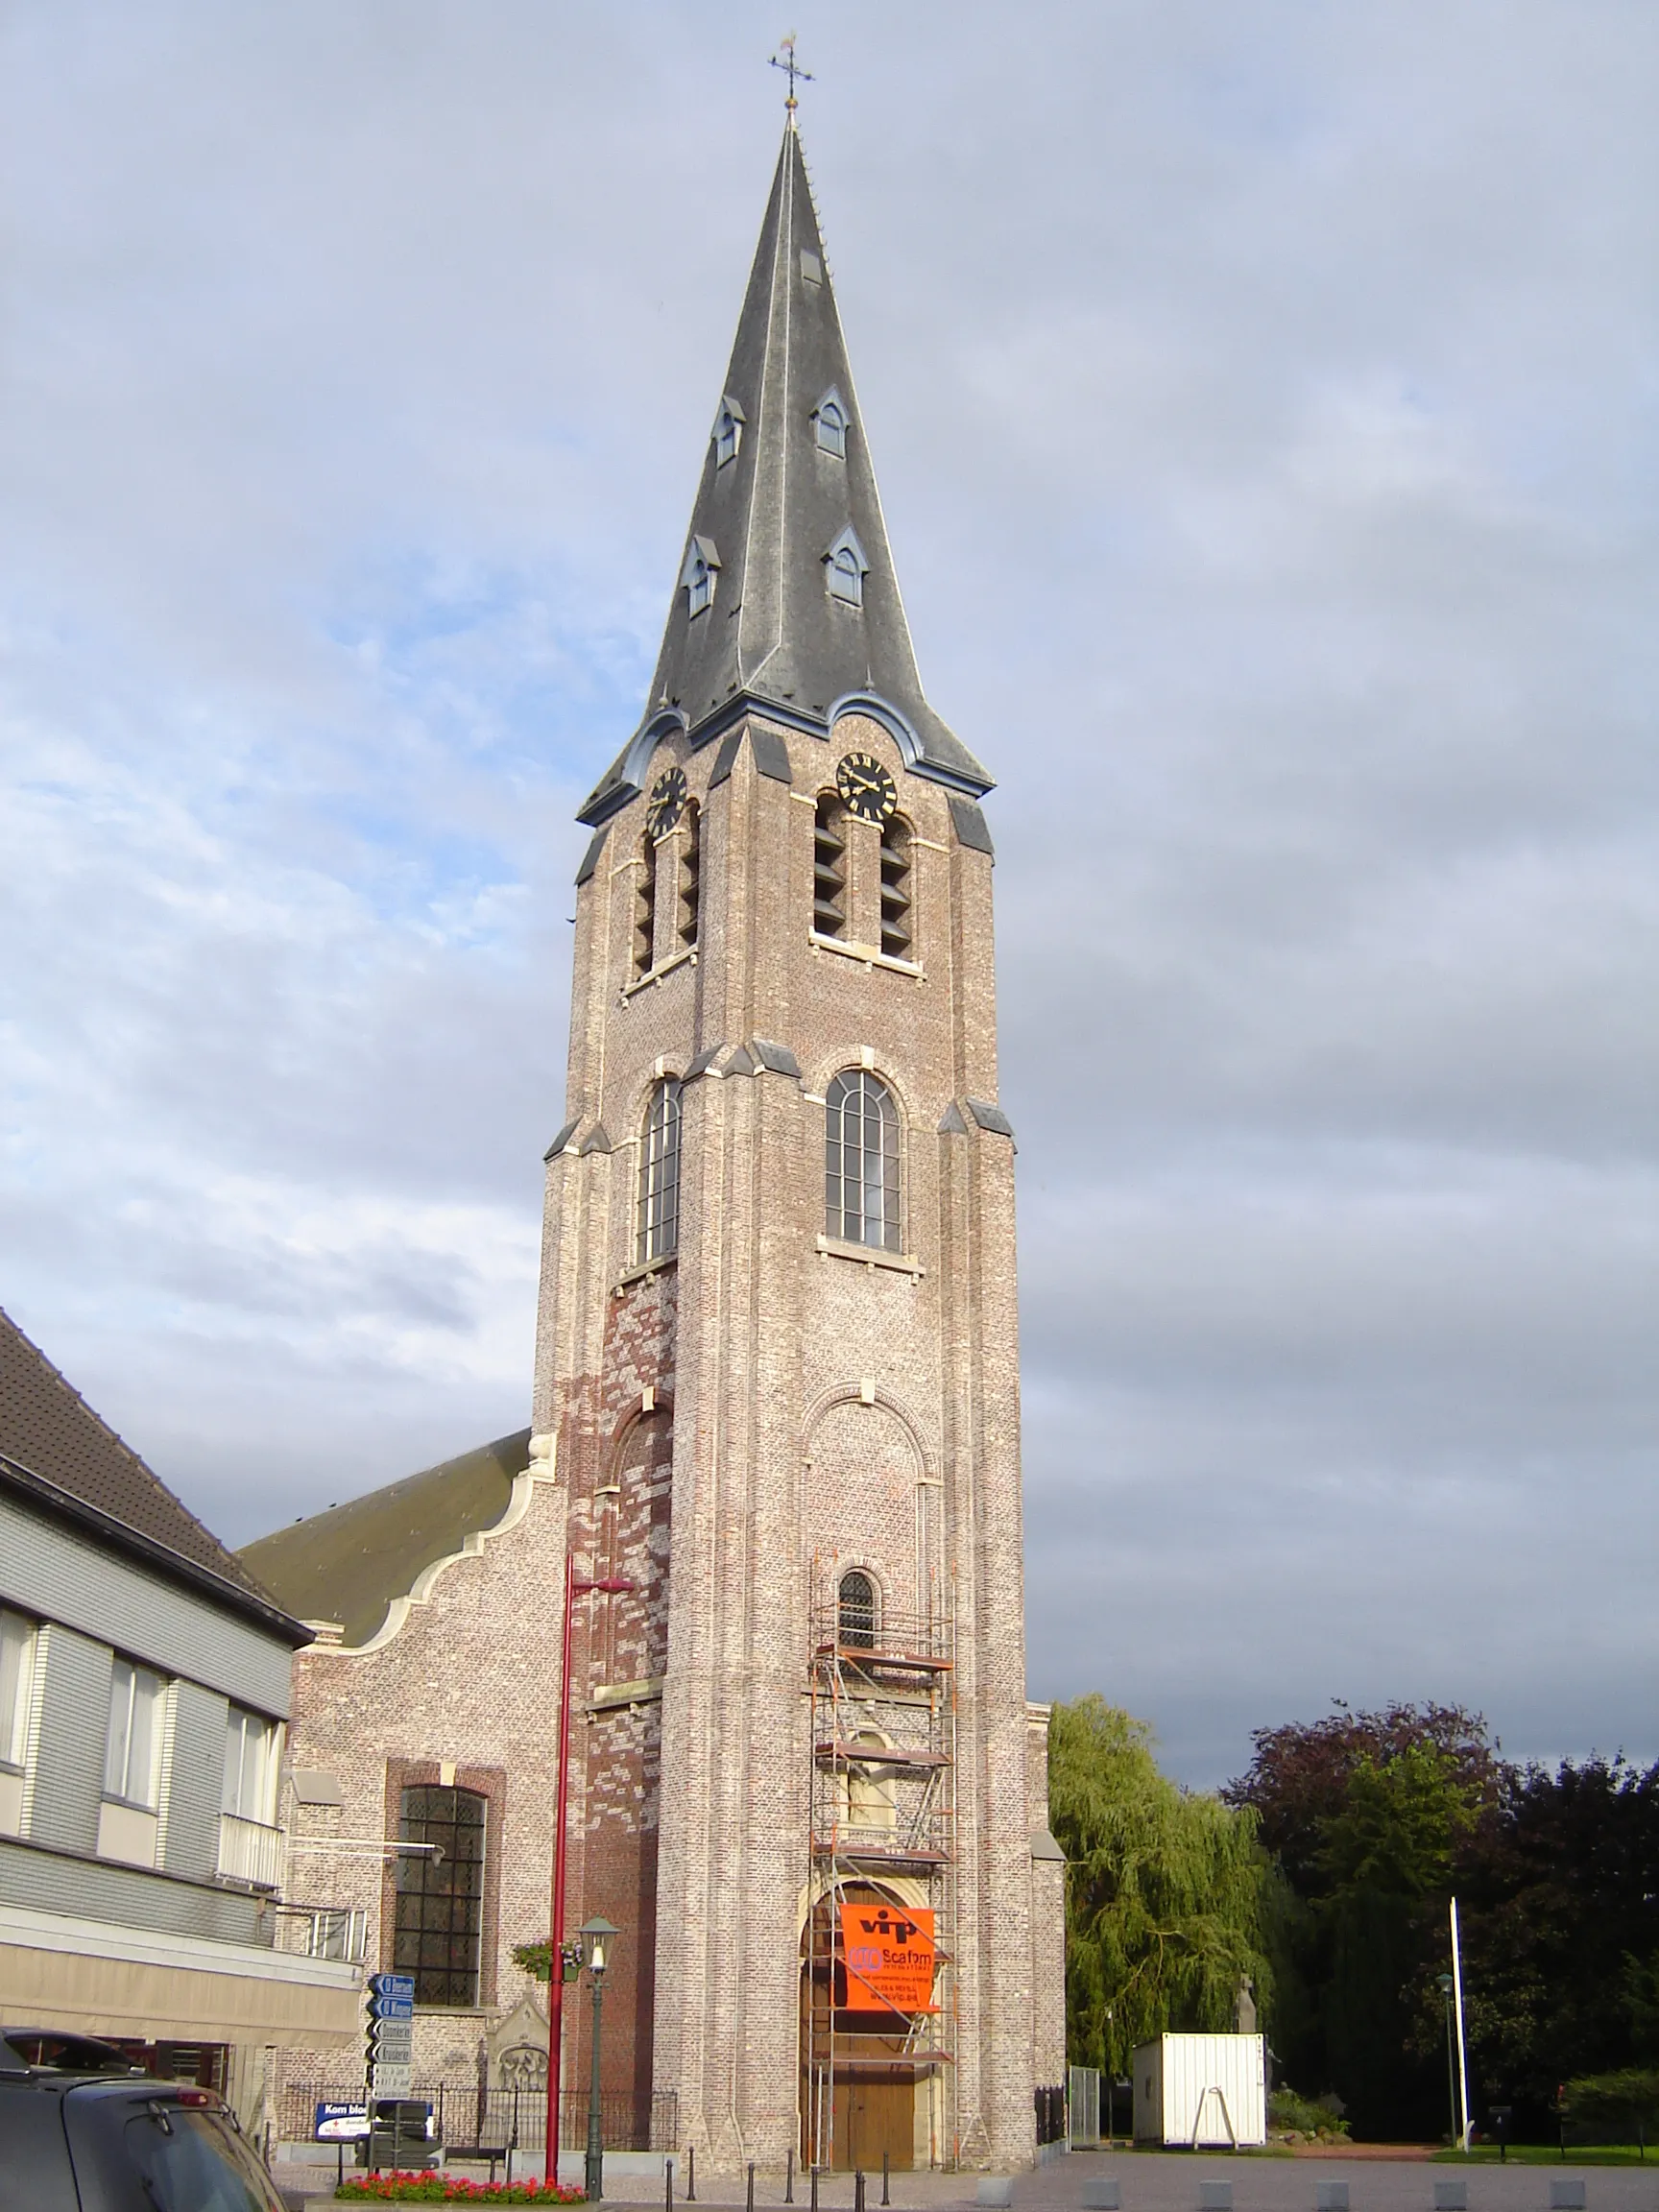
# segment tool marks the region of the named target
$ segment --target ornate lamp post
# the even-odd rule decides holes
[[[592,1990],[592,2022],[590,2077],[585,2180],[585,2194],[589,2204],[598,2203],[603,2196],[602,2109],[601,2099],[601,2028],[603,1984],[611,1942],[621,1931],[597,1914],[583,1925],[577,1934],[582,1962],[589,1972]]]

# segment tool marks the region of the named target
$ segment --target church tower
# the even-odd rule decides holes
[[[704,464],[645,717],[580,813],[593,833],[579,871],[566,1122],[549,1150],[532,1457],[565,1495],[564,1538],[579,1576],[633,1586],[577,1599],[568,1842],[570,1922],[599,1911],[616,1924],[602,2054],[609,2090],[677,2097],[679,2141],[716,2164],[937,2165],[1031,2162],[1035,2089],[1063,2078],[1062,1866],[1046,1831],[1046,1711],[1025,1701],[1012,1129],[998,1101],[988,775],[923,696],[809,185],[791,113]],[[565,2080],[587,2063],[570,2008]]]

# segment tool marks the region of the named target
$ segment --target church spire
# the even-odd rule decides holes
[[[841,703],[856,699],[890,724],[912,770],[975,797],[991,787],[988,774],[928,706],[923,693],[795,121],[791,110],[707,453],[644,721],[578,818],[597,826],[634,796],[652,745],[668,722],[680,722],[702,743],[750,705],[796,726],[826,732]]]

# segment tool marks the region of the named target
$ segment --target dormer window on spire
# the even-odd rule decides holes
[[[861,608],[864,579],[870,565],[856,534],[849,524],[833,541],[824,555],[828,589],[831,597],[854,608]]]
[[[821,398],[812,412],[818,449],[840,459],[846,459],[849,412],[837,390],[832,386]]]
[[[731,396],[726,394],[717,414],[712,432],[717,469],[735,459],[739,449],[743,425],[746,421],[745,413],[739,402]]]
[[[721,565],[714,542],[709,538],[694,535],[689,541],[679,583],[687,591],[687,614],[692,618],[708,610],[713,599],[717,572]]]

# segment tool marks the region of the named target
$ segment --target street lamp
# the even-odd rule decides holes
[[[592,2024],[590,2078],[585,2177],[585,2195],[589,2205],[598,2203],[603,2198],[603,2158],[601,2114],[601,2027],[603,1984],[611,1942],[621,1931],[601,1916],[595,1914],[577,1931],[581,1961],[590,1975],[592,1990]]]
[[[1458,2126],[1456,2081],[1453,2039],[1452,2008],[1455,1977],[1446,1972],[1437,1977],[1437,1984],[1443,1994],[1445,2008],[1446,2038],[1448,2063],[1450,2125],[1450,2139],[1455,2143],[1459,2132]]]
[[[1109,2004],[1105,2008],[1105,2052],[1107,2080],[1108,2122],[1107,2141],[1109,2149],[1115,2136],[1114,2117],[1115,2052],[1113,2046],[1113,2031],[1114,2008]]]

